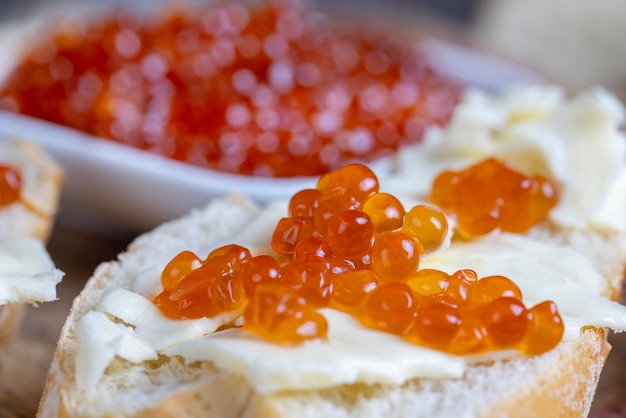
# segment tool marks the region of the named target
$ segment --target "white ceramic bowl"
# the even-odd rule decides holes
[[[66,181],[63,192],[59,217],[61,223],[108,236],[128,236],[151,228],[163,222],[179,216],[215,197],[234,192],[243,194],[260,203],[276,199],[286,199],[300,189],[314,186],[316,179],[308,177],[281,179],[232,175],[192,166],[106,140],[92,137],[78,131],[31,118],[6,112],[0,112],[0,140],[19,137],[41,143],[66,169]],[[513,83],[537,82],[541,79],[532,72],[496,57],[443,41],[431,39],[422,42],[420,46],[431,63],[436,69],[461,82],[490,89],[498,89]],[[23,25],[18,31],[14,29],[0,31],[0,63],[0,82],[19,53],[19,42],[25,38]],[[392,166],[392,158],[372,163],[377,174],[384,176]]]

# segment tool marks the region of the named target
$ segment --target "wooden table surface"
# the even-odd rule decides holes
[[[49,244],[49,251],[58,268],[67,273],[58,290],[59,301],[42,304],[38,307],[29,307],[20,334],[9,349],[8,358],[0,372],[0,417],[34,417],[45,381],[47,369],[53,354],[57,338],[73,299],[78,293],[87,279],[99,263],[113,259],[129,242],[122,240],[106,240],[62,227],[57,227]],[[626,417],[626,333],[609,337],[613,347],[602,376],[590,416],[594,418],[611,418]]]

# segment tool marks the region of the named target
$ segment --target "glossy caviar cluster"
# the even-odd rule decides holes
[[[248,249],[235,245],[220,247],[203,260],[188,252],[181,253],[168,264],[162,275],[163,292],[155,299],[156,305],[170,318],[197,318],[232,311],[243,311],[244,329],[276,343],[293,344],[326,336],[328,325],[319,308],[333,308],[350,314],[366,326],[401,336],[414,343],[455,354],[480,353],[488,350],[513,348],[528,354],[542,353],[556,346],[563,335],[563,324],[554,302],[546,301],[529,308],[524,305],[520,289],[508,278],[501,276],[478,277],[473,270],[462,270],[449,274],[442,271],[418,268],[423,252],[434,251],[443,244],[448,234],[448,224],[442,212],[433,207],[418,205],[407,212],[394,196],[380,192],[377,178],[366,166],[352,164],[321,177],[316,188],[300,191],[291,198],[288,217],[281,219],[275,229],[271,242],[275,255],[252,255]]]
[[[430,201],[442,208],[447,213],[454,217],[457,223],[456,230],[463,236],[467,238],[486,234],[496,229],[507,232],[521,233],[547,217],[548,213],[556,204],[558,200],[557,187],[551,180],[543,176],[529,177],[512,169],[506,164],[494,158],[490,158],[460,171],[445,171],[436,178],[433,184]]]
[[[229,172],[263,176],[319,175],[355,159],[369,161],[398,148],[401,144],[419,141],[426,126],[446,123],[459,98],[460,88],[427,66],[424,59],[408,43],[385,31],[326,18],[285,1],[241,2],[218,2],[148,20],[145,15],[127,10],[83,26],[69,24],[33,46],[0,91],[0,107],[68,126],[195,165]]]
[[[19,172],[15,169],[9,166],[0,163],[0,206],[5,206],[13,203],[19,200],[21,192],[22,182]]]

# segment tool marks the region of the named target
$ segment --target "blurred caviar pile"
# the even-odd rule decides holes
[[[269,176],[319,175],[354,160],[368,161],[391,152],[402,144],[420,141],[426,125],[446,123],[459,96],[460,88],[433,71],[407,42],[379,28],[334,20],[285,1],[250,4],[231,2],[215,3],[191,10],[170,12],[160,19],[149,19],[137,12],[119,9],[104,19],[81,26],[68,25],[29,46],[26,56],[0,90],[0,108],[33,116],[196,165],[233,173]]]

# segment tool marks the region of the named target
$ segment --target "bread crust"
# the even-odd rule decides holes
[[[550,411],[550,417],[561,418],[587,417],[602,369],[610,350],[610,346],[606,339],[607,331],[600,329],[589,328],[585,330],[585,337],[578,340],[573,350],[562,355],[562,359],[544,372],[542,378],[534,385],[528,385],[518,391],[514,391],[509,398],[489,407],[479,414],[479,418],[526,417],[536,417],[545,416],[546,411]],[[562,405],[562,409],[555,409],[555,405]]]

